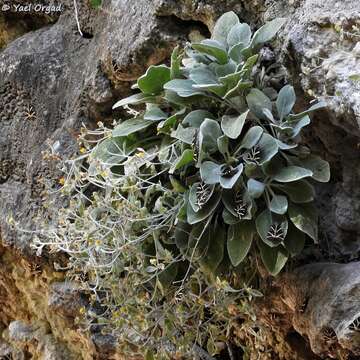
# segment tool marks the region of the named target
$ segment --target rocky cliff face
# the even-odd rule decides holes
[[[75,284],[64,283],[64,274],[54,271],[54,258],[38,259],[30,247],[35,216],[41,215],[46,182],[57,179],[56,162],[51,158],[68,157],[75,151],[76,138],[82,123],[90,127],[99,121],[106,122],[120,115],[111,110],[112,104],[122,96],[130,93],[130,85],[149,65],[166,61],[175,44],[209,32],[220,14],[231,9],[255,28],[262,23],[275,17],[287,17],[288,21],[274,47],[268,49],[268,57],[279,56],[289,79],[307,102],[318,96],[328,102],[327,110],[317,114],[304,139],[314,150],[331,163],[333,180],[319,190],[321,242],[306,253],[301,261],[307,265],[293,270],[266,286],[273,305],[259,306],[260,319],[269,327],[268,345],[273,348],[271,358],[304,359],[323,357],[360,356],[359,320],[360,312],[360,219],[359,215],[360,205],[360,3],[356,0],[268,0],[238,1],[196,0],[104,0],[101,9],[92,9],[87,0],[77,0],[81,37],[75,20],[73,1],[38,1],[45,5],[61,5],[61,11],[17,11],[14,6],[28,1],[0,1],[0,65],[0,237],[2,242],[0,276],[0,358],[68,359],[117,358],[114,339],[96,332],[89,335],[80,332],[76,324],[76,316],[86,301],[77,290]],[[15,232],[7,220],[15,217],[25,231]]]

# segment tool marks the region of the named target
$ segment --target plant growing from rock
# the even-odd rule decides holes
[[[305,111],[297,114],[293,112],[296,99],[293,87],[287,84],[279,90],[270,87],[264,79],[264,72],[258,65],[259,51],[263,44],[271,39],[284,23],[284,19],[275,19],[252,34],[249,25],[240,22],[234,13],[230,12],[223,15],[216,24],[212,38],[188,46],[182,54],[176,48],[172,56],[170,68],[164,65],[151,66],[135,85],[141,92],[118,102],[114,108],[145,103],[146,109],[116,126],[110,139],[100,145],[101,149],[116,141],[126,141],[136,147],[136,139],[150,139],[141,145],[144,150],[144,158],[155,158],[158,168],[157,179],[162,186],[177,196],[182,205],[174,220],[175,235],[172,240],[181,253],[194,246],[192,239],[196,238],[200,247],[205,249],[200,261],[213,272],[227,256],[235,267],[245,258],[254,242],[257,246],[264,264],[270,273],[276,275],[285,264],[289,256],[298,254],[302,250],[306,235],[317,242],[317,218],[313,203],[315,192],[309,180],[324,182],[329,181],[329,167],[327,162],[311,154],[308,148],[298,146],[297,140],[302,128],[310,124],[309,113],[325,106],[321,101]],[[127,167],[126,161],[108,165],[111,170],[113,165]],[[153,154],[154,149],[160,150],[159,154]]]
[[[73,276],[78,279],[86,273],[88,289],[97,291],[96,301],[107,305],[105,313],[94,317],[115,332],[119,329],[123,342],[146,348],[156,348],[158,354],[168,354],[180,349],[184,353],[198,345],[205,346],[212,355],[220,350],[215,345],[226,340],[232,327],[230,305],[259,294],[247,287],[253,278],[258,252],[269,274],[277,275],[290,257],[301,252],[307,236],[317,242],[317,218],[313,202],[315,193],[310,181],[328,182],[330,176],[328,163],[311,153],[307,147],[298,145],[300,131],[310,123],[309,113],[325,106],[320,101],[301,113],[293,112],[296,99],[293,87],[289,85],[274,89],[265,68],[260,67],[259,53],[262,46],[273,38],[285,21],[278,18],[267,23],[253,34],[249,26],[240,22],[236,14],[230,12],[223,15],[216,24],[211,38],[187,46],[184,50],[174,48],[170,65],[150,66],[133,87],[140,91],[116,103],[113,108],[125,108],[132,117],[119,123],[111,130],[101,125],[97,131],[85,131],[83,141],[89,152],[69,162],[70,168],[63,191],[73,198],[61,214],[55,231],[51,231],[46,240],[41,236],[34,244],[39,251],[45,246],[68,253]],[[243,301],[241,311],[249,313]],[[203,311],[206,305],[211,315]]]

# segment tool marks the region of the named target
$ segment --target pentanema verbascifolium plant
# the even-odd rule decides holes
[[[56,214],[57,220],[45,227],[46,236],[35,237],[34,246],[40,254],[44,246],[69,254],[67,273],[93,293],[96,303],[100,303],[103,311],[100,315],[90,310],[85,314],[89,326],[105,326],[110,333],[116,333],[127,354],[148,349],[157,354],[171,353],[170,349],[189,354],[196,344],[206,348],[211,355],[220,351],[216,344],[226,342],[233,326],[234,314],[227,310],[235,305],[243,314],[251,312],[245,301],[260,295],[252,287],[259,256],[270,274],[277,275],[290,257],[301,253],[307,237],[316,243],[318,235],[316,210],[313,203],[315,195],[312,181],[327,182],[330,176],[329,163],[310,153],[309,147],[298,144],[301,130],[310,123],[309,113],[325,106],[324,102],[317,102],[306,111],[293,113],[296,97],[292,86],[273,85],[271,74],[263,64],[260,50],[265,43],[270,41],[284,24],[285,19],[276,19],[267,23],[253,34],[248,24],[240,23],[236,13],[228,12],[219,18],[212,32],[212,37],[173,51],[170,65],[150,66],[132,87],[139,92],[115,103],[114,108],[124,108],[131,117],[116,123],[112,130],[102,125],[96,130],[83,130],[81,155],[65,163],[67,175],[61,191],[68,199],[68,204]]]
[[[159,186],[179,195],[176,205],[182,204],[172,222],[174,236],[167,234],[167,242],[175,244],[181,253],[186,254],[189,247],[202,249],[201,264],[213,273],[227,257],[235,267],[246,257],[251,248],[258,249],[265,267],[273,275],[278,274],[285,264],[288,258],[301,252],[307,236],[316,242],[318,236],[316,211],[313,204],[315,193],[310,181],[328,182],[330,175],[328,163],[317,156],[311,155],[309,149],[296,143],[301,130],[310,123],[309,113],[325,106],[323,102],[316,103],[307,110],[297,114],[293,112],[296,99],[293,87],[287,84],[279,90],[262,81],[262,70],[259,66],[259,51],[263,44],[271,40],[284,23],[284,19],[276,19],[267,23],[253,34],[248,24],[240,23],[236,13],[228,12],[221,17],[216,24],[211,38],[190,45],[181,53],[177,47],[171,56],[171,66],[162,65],[150,66],[133,87],[141,91],[116,103],[114,107],[146,105],[146,110],[141,110],[132,118],[122,122],[113,129],[112,136],[99,145],[93,154],[108,162],[109,167],[115,166],[121,177],[126,166],[126,160],[110,163],[108,147],[116,145],[129,155],[141,146],[144,159],[151,157],[156,163]],[[141,169],[147,165],[145,160],[137,170],[142,181],[146,181],[147,174],[141,178]]]

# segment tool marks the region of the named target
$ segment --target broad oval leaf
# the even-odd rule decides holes
[[[217,145],[217,140],[222,134],[219,123],[217,121],[210,119],[205,119],[202,123],[199,130],[199,143],[201,151],[212,153],[218,150]]]
[[[232,60],[237,63],[241,63],[244,57],[243,55],[243,51],[245,47],[246,46],[242,43],[238,43],[240,44],[233,45],[229,50],[229,56],[231,59]]]
[[[253,88],[250,92],[246,97],[247,102],[250,110],[254,115],[260,119],[266,120],[267,118],[263,110],[267,108],[270,112],[272,109],[272,103],[270,99],[261,91],[259,89]]]
[[[226,50],[224,46],[219,42],[215,40],[203,40],[201,43],[193,44],[192,45],[193,48],[198,51],[211,56],[215,58],[218,62],[218,63],[222,65],[227,63],[228,61],[228,55]]]
[[[274,195],[270,203],[270,211],[277,214],[282,215],[286,213],[288,208],[288,202],[286,196],[280,195]]]
[[[296,229],[296,227],[291,223],[289,223],[289,226],[288,231],[286,237],[284,241],[284,245],[288,252],[293,256],[300,254],[304,247],[305,243],[305,234],[302,232]]]
[[[316,210],[312,204],[296,204],[290,203],[288,211],[290,219],[295,226],[297,228],[301,231],[305,233],[313,239],[316,244],[318,240],[318,231],[317,222],[318,220]]]
[[[219,183],[220,181],[221,170],[221,166],[213,162],[209,161],[206,161],[201,164],[200,169],[200,174],[201,178],[204,183],[209,185]]]
[[[278,275],[285,265],[287,261],[289,256],[287,250],[280,246],[273,248],[265,244],[260,241],[258,244],[262,261],[269,273],[274,276]]]
[[[290,113],[295,103],[296,99],[296,97],[295,92],[293,87],[289,85],[285,85],[280,91],[277,98],[276,103],[277,110],[281,121],[286,116]]]
[[[242,140],[240,148],[250,149],[256,145],[260,139],[264,131],[260,126],[252,126],[247,132]]]
[[[213,226],[210,225],[208,231],[208,240],[206,251],[205,255],[201,257],[200,263],[204,268],[207,271],[214,274],[216,270],[219,266],[223,259],[224,254],[224,250],[226,238],[226,233],[224,227],[219,225]],[[205,237],[207,234],[204,234]]]
[[[232,11],[224,13],[217,21],[212,32],[212,39],[216,40],[225,44],[226,44],[228,34],[233,27],[239,23],[239,19],[237,15]]]
[[[283,183],[286,183],[296,181],[307,177],[311,177],[313,174],[312,170],[307,169],[297,166],[289,166],[283,168],[279,171],[273,176],[273,180]]]
[[[228,229],[227,244],[228,255],[233,266],[238,266],[244,259],[250,250],[255,231],[254,224],[250,221],[243,221],[234,225],[230,225]]]
[[[258,146],[260,150],[260,154],[259,165],[263,165],[264,164],[273,158],[278,152],[278,145],[276,139],[274,138],[270,135],[266,133],[263,133],[257,145]]]
[[[269,41],[273,38],[283,25],[285,24],[286,20],[285,18],[277,18],[273,20],[269,22],[268,22],[255,32],[250,45],[252,48],[256,48]]]
[[[295,203],[307,203],[313,201],[315,196],[315,191],[312,185],[307,182],[308,181],[303,180],[299,180],[299,181],[282,184],[273,184],[274,187],[282,191],[289,196],[290,200]]]
[[[193,86],[195,84],[192,80],[182,79],[175,79],[168,82],[164,85],[164,89],[174,91],[178,96],[183,97],[190,97],[196,95],[204,95],[204,92],[194,89]]]
[[[237,139],[240,134],[242,130],[245,123],[246,118],[248,114],[249,110],[247,110],[247,111],[238,116],[233,117],[235,116],[223,115],[221,123],[221,127],[225,135],[232,139]]]
[[[287,117],[291,121],[302,118],[307,115],[311,112],[327,107],[327,104],[323,101],[319,101],[319,102],[313,105],[307,110],[303,112],[296,114],[291,114]]]
[[[113,137],[121,137],[126,136],[144,129],[150,126],[153,122],[149,120],[145,120],[142,118],[133,118],[122,122],[113,129],[112,134]]]
[[[163,85],[170,80],[170,68],[164,65],[151,65],[147,70],[145,74],[138,78],[137,84],[140,90],[145,94],[159,94],[163,89]]]
[[[232,189],[237,181],[241,175],[243,170],[243,164],[239,164],[233,171],[234,171],[234,174],[231,176],[225,176],[222,174],[221,173],[220,180],[220,184],[222,188],[228,189]]]
[[[330,179],[330,167],[328,162],[315,155],[311,155],[306,158],[298,161],[297,162],[299,165],[312,171],[313,172],[312,177],[314,179],[319,182],[328,182]]]
[[[172,166],[169,171],[169,174],[172,174],[177,170],[190,163],[194,160],[194,156],[193,151],[192,149],[185,149],[183,153],[181,155],[175,162]]]
[[[208,186],[198,182],[194,184],[193,184],[190,190],[189,195],[189,201],[194,211],[197,212],[204,206],[211,197],[214,191],[215,187],[216,186]]]
[[[256,226],[257,232],[262,240],[266,243],[267,241],[267,235],[269,231],[272,224],[272,219],[271,214],[269,210],[266,209],[258,215],[255,222]]]
[[[180,124],[179,124],[176,130],[172,131],[171,133],[171,137],[175,138],[187,144],[191,145],[195,134],[196,133],[196,129],[194,128],[185,128]]]
[[[149,103],[150,102],[155,100],[155,97],[152,96],[147,94],[139,93],[138,93],[122,99],[114,104],[112,108],[114,109],[128,105],[134,105],[141,104],[147,102]]]
[[[213,196],[210,199],[203,208],[202,207],[199,211],[195,212],[190,204],[190,202],[188,202],[187,209],[187,222],[192,225],[202,221],[208,217],[214,212],[218,205],[220,201],[221,197],[221,193],[219,192],[214,192]]]
[[[256,199],[260,197],[263,193],[265,189],[265,184],[261,182],[254,179],[249,179],[247,183],[247,186],[248,192],[251,198]]]
[[[168,115],[157,106],[152,104],[149,105],[144,115],[144,118],[145,120],[158,121],[164,120],[168,118]]]
[[[182,122],[183,125],[190,126],[195,128],[199,128],[203,121],[207,118],[212,119],[213,115],[209,112],[205,110],[195,110],[190,112],[190,113],[186,115]]]
[[[217,143],[219,151],[224,155],[228,154],[229,152],[229,138],[225,135],[223,135],[217,139]]]
[[[227,42],[230,48],[235,45],[242,43],[246,47],[249,43],[251,39],[251,30],[249,25],[245,23],[239,23],[232,27],[227,37]]]

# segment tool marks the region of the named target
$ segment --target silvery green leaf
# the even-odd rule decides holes
[[[219,96],[219,97],[223,97],[226,92],[226,89],[224,85],[220,84],[212,84],[214,85],[208,84],[196,84],[192,86],[194,87],[192,88],[197,89],[203,91],[208,91],[213,93]]]
[[[247,132],[242,140],[240,148],[250,149],[257,144],[260,139],[262,135],[264,130],[259,126],[252,126]]]
[[[217,143],[219,151],[224,155],[229,153],[229,139],[225,134],[217,139]]]
[[[302,232],[296,229],[296,227],[290,223],[289,222],[289,226],[288,230],[287,235],[284,241],[284,245],[288,252],[293,256],[300,254],[304,247],[305,243],[305,234]]]
[[[209,55],[216,59],[216,61],[220,64],[226,64],[228,61],[228,55],[225,47],[219,42],[215,40],[210,40],[206,39],[199,43],[192,44],[192,47],[196,50],[207,55]]]
[[[306,180],[302,180],[298,181],[284,184],[274,184],[273,186],[287,194],[292,202],[297,203],[307,203],[313,201],[315,196],[315,191],[312,185],[310,185]]]
[[[245,123],[246,118],[248,114],[249,110],[247,110],[247,111],[238,116],[234,116],[224,115],[221,122],[221,127],[225,135],[227,135],[229,138],[234,139],[238,138],[240,134]]]
[[[157,106],[153,104],[148,104],[147,107],[147,109],[144,115],[144,119],[146,120],[157,121],[163,120],[168,118],[168,115]]]
[[[230,260],[233,266],[238,266],[244,259],[248,253],[250,249],[254,235],[255,231],[254,224],[250,221],[243,221],[234,225],[230,225],[228,229],[227,244],[227,248]]]
[[[228,189],[232,189],[235,184],[241,175],[243,170],[243,164],[239,164],[234,170],[235,174],[230,177],[221,175],[220,178],[220,184],[222,188]]]
[[[238,95],[244,91],[252,87],[253,83],[252,81],[244,81],[240,80],[235,87],[229,90],[223,97],[225,99],[231,98]]]
[[[257,145],[259,147],[260,151],[260,156],[259,165],[262,165],[274,157],[278,152],[278,145],[276,139],[274,138],[270,135],[266,133],[263,133]]]
[[[327,104],[323,101],[319,101],[319,102],[313,105],[307,110],[301,113],[295,114],[290,114],[288,117],[289,121],[291,121],[302,118],[310,113],[310,112],[315,111],[322,108],[327,107]]]
[[[163,85],[170,80],[170,68],[164,65],[151,65],[147,70],[145,74],[138,78],[137,84],[140,90],[145,94],[152,94],[156,95],[163,91]]]
[[[250,45],[252,48],[256,48],[269,41],[274,37],[281,27],[285,24],[286,20],[285,18],[278,18],[268,22],[255,32]]]
[[[217,145],[217,139],[221,136],[223,135],[221,131],[219,123],[217,121],[210,119],[205,119],[202,123],[199,130],[199,143],[201,151],[212,153],[218,150]]]
[[[251,39],[251,30],[248,24],[244,23],[239,23],[235,25],[234,25],[229,32],[227,38],[227,42],[230,48],[235,45],[242,43],[246,46],[248,45]]]
[[[171,137],[175,138],[187,144],[191,145],[195,134],[196,130],[195,128],[183,128],[181,124],[179,124],[176,130],[171,132]]]
[[[224,253],[224,249],[226,238],[226,233],[224,227],[220,225],[210,225],[207,232],[203,236],[207,236],[206,253],[201,258],[200,262],[205,271],[212,273],[214,273],[219,266],[223,259]]]
[[[283,118],[289,114],[295,104],[296,98],[295,92],[293,87],[289,85],[285,85],[280,91],[277,98],[276,103],[277,110],[281,121],[283,120]]]
[[[278,275],[285,265],[287,261],[289,256],[287,250],[280,246],[273,248],[265,244],[260,241],[258,244],[262,261],[269,273],[274,276]]]
[[[241,69],[242,71],[246,71],[247,74],[250,74],[252,69],[256,63],[259,56],[260,55],[256,54],[252,56],[248,57]],[[264,95],[266,96],[265,93]]]
[[[201,183],[197,182],[195,183],[194,183],[190,189],[189,196],[189,201],[194,211],[197,212],[204,206],[211,197],[214,191],[215,187],[214,185],[210,186],[206,186],[206,192],[207,190],[206,196],[201,200],[203,200],[203,204],[199,205],[198,196],[199,186],[202,186]]]
[[[150,126],[153,122],[149,120],[145,120],[142,118],[134,118],[125,121],[121,123],[114,128],[112,132],[112,136],[115,137],[121,137],[126,136],[144,129]]]
[[[221,97],[225,94],[226,90],[225,85],[218,83],[218,79],[215,74],[211,71],[209,67],[205,66],[200,66],[191,70],[189,75],[190,79],[197,83],[193,85],[193,89],[206,90],[212,92]]]
[[[221,166],[217,164],[210,161],[206,161],[201,164],[200,169],[200,174],[202,181],[206,184],[215,184],[220,182],[221,168]]]
[[[263,113],[267,118],[268,119],[273,123],[275,123],[275,120],[273,116],[271,111],[269,109],[265,108],[264,110],[263,108]]]
[[[183,57],[183,53],[180,50],[180,48],[178,44],[173,50],[171,57],[171,62],[170,71],[171,79],[173,79],[180,78],[182,74],[181,71],[181,62]]]
[[[311,120],[310,120],[309,116],[305,115],[307,116],[301,117],[299,121],[295,123],[295,125],[292,130],[292,138],[296,137],[300,132],[302,129],[304,127],[310,124]]]
[[[213,115],[209,112],[205,110],[194,110],[187,114],[183,120],[182,123],[184,125],[190,126],[195,128],[199,128],[203,121],[207,118],[212,119]]]
[[[236,206],[235,197],[234,191],[232,189],[230,190],[224,190],[222,201],[227,211],[232,215],[227,217],[228,224],[233,224],[238,222],[240,220],[251,220],[256,211],[256,203],[251,200],[249,196],[245,192],[244,197],[244,202],[247,206],[247,210],[245,215],[241,217],[239,217],[235,210]],[[238,221],[235,221],[236,218]]]
[[[239,19],[237,15],[232,11],[231,11],[222,15],[217,21],[214,27],[212,34],[212,39],[216,40],[225,44],[226,44],[228,35],[230,31],[233,27],[239,23]]]
[[[257,232],[262,240],[266,243],[267,241],[267,235],[273,222],[272,219],[271,214],[269,210],[266,209],[258,215],[255,221],[256,225]]]
[[[274,180],[279,182],[286,183],[296,181],[313,175],[313,173],[311,170],[307,169],[297,166],[290,166],[282,168],[277,174],[276,173],[273,177]]]
[[[264,114],[263,109],[267,109],[271,111],[272,109],[272,104],[270,99],[261,91],[259,89],[253,88],[250,92],[246,97],[246,98],[250,111],[260,119],[266,120],[267,118]]]
[[[260,197],[263,193],[265,189],[265,184],[261,182],[254,179],[249,179],[247,183],[247,186],[248,192],[251,198],[256,199]]]
[[[243,221],[240,218],[235,216],[225,207],[223,210],[222,217],[225,223],[225,224],[232,225],[236,224],[241,221]]]
[[[291,144],[287,144],[283,142],[278,139],[276,139],[279,149],[283,150],[287,150],[295,148],[299,145],[295,143]]]
[[[190,163],[194,160],[193,157],[193,150],[191,149],[185,149],[183,153],[181,155],[175,162],[172,166],[169,171],[169,174],[173,174],[175,171],[176,170],[181,168],[186,165]]]
[[[220,82],[225,85],[230,89],[236,86],[241,79],[241,77],[244,73],[244,71],[239,70],[241,71],[236,71],[221,77],[219,79]]]
[[[214,212],[218,205],[220,201],[221,197],[221,193],[219,192],[214,192],[213,196],[210,199],[203,208],[196,212],[192,209],[192,207],[188,201],[187,210],[187,222],[192,225],[202,221],[208,217]]]
[[[215,73],[219,78],[224,77],[235,72],[236,72],[237,66],[235,62],[230,60],[228,63],[222,65],[215,63],[213,63],[209,65]]]
[[[190,97],[196,95],[204,95],[204,92],[194,89],[193,86],[195,83],[191,80],[180,79],[176,79],[170,81],[165,84],[164,85],[164,89],[174,91],[178,96],[183,97]]]
[[[318,229],[317,224],[318,220],[316,210],[312,204],[296,204],[290,203],[288,212],[290,219],[295,226],[297,228],[301,231],[305,233],[313,239],[316,244],[318,240]]]
[[[200,208],[198,204],[197,193],[197,189],[200,183],[198,182],[192,185],[189,192],[189,202],[192,208],[195,212],[197,212],[201,209]]]
[[[97,159],[110,166],[119,164],[126,159],[129,154],[134,148],[133,146],[128,147],[127,142],[125,137],[110,137],[98,143],[91,153],[91,158]]]
[[[286,213],[287,211],[288,206],[288,202],[286,196],[280,195],[274,195],[270,203],[270,211],[277,214],[282,215]]]
[[[192,80],[197,84],[214,85],[219,85],[217,76],[214,74],[208,66],[202,65],[204,66],[199,66],[194,68],[190,70],[189,77]]]
[[[139,93],[138,93],[122,99],[114,104],[112,108],[114,109],[128,105],[134,105],[141,104],[147,102],[155,101],[155,97],[147,94]]]
[[[330,179],[330,167],[328,162],[315,155],[311,155],[304,159],[299,159],[297,160],[297,164],[303,167],[312,171],[313,173],[311,177],[317,181],[322,182],[328,182]]]
[[[229,50],[229,57],[235,62],[239,64],[240,63],[241,63],[244,58],[243,51],[245,47],[246,46],[242,43],[238,43],[240,44],[233,45]]]
[[[160,122],[157,127],[158,133],[163,133],[168,134],[173,126],[174,126],[179,118],[185,113],[186,109],[187,108],[182,108],[182,109],[178,111],[174,114],[169,117],[165,120]]]

